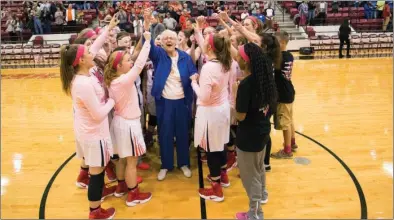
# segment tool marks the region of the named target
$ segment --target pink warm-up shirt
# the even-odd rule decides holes
[[[138,101],[138,93],[134,83],[144,67],[149,55],[150,47],[150,41],[145,41],[141,51],[134,65],[129,72],[121,75],[117,78],[111,82],[110,88],[108,89],[109,93],[109,97],[115,100],[115,115],[118,115],[126,119],[135,119],[140,117],[141,113]]]
[[[206,106],[218,106],[224,103],[229,101],[229,83],[231,72],[232,71],[224,72],[221,64],[217,61],[208,61],[202,68],[201,73],[199,79],[199,85],[194,81],[192,82],[192,86],[198,98],[197,101],[197,105]]]
[[[110,99],[105,103],[101,101],[104,91],[95,77],[83,75],[76,75],[73,80],[71,88],[71,93],[74,111],[74,127],[76,138],[79,140],[98,140],[110,138],[108,119],[108,114],[115,104],[114,100]]]

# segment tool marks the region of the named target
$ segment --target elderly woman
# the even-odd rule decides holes
[[[176,49],[177,41],[177,34],[169,29],[161,33],[161,47],[155,46],[153,37],[151,40],[151,47],[149,57],[153,64],[154,68],[154,79],[151,94],[155,98],[159,137],[160,151],[162,165],[158,176],[158,180],[163,180],[166,176],[167,172],[173,169],[174,165],[174,138],[176,139],[177,161],[177,165],[183,172],[186,177],[191,177],[189,151],[189,131],[191,120],[191,110],[193,98],[190,76],[198,72],[191,58],[186,52]],[[150,25],[151,12],[147,9],[144,14],[145,20],[144,27],[146,31]]]

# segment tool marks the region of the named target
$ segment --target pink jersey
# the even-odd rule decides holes
[[[229,97],[229,83],[231,72],[232,71],[224,72],[221,64],[217,61],[208,61],[202,68],[199,80],[199,85],[195,82],[192,83],[193,90],[194,90],[198,98],[197,101],[197,105],[206,106],[218,106],[228,101]]]
[[[74,127],[76,138],[79,140],[98,140],[110,138],[108,119],[108,114],[114,106],[114,100],[110,99],[105,103],[101,101],[105,93],[103,89],[95,77],[83,75],[76,75],[73,80],[71,88],[71,93],[74,111]]]
[[[138,92],[134,83],[138,77],[144,67],[148,57],[150,49],[150,41],[145,41],[141,51],[134,65],[128,73],[120,75],[119,77],[112,81],[110,86],[108,90],[109,92],[109,97],[115,100],[115,115],[118,115],[126,119],[135,119],[140,117],[141,113],[138,100]]]
[[[233,109],[235,105],[235,98],[233,97],[232,88],[233,84],[237,81],[238,75],[240,71],[240,69],[238,63],[234,60],[233,60],[231,65],[229,81],[229,85],[228,89],[229,93],[229,99],[230,105]]]

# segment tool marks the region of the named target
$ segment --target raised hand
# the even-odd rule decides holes
[[[143,35],[145,40],[149,42],[151,39],[151,33],[146,31],[143,33]]]
[[[114,15],[111,20],[109,24],[109,30],[111,30],[118,25],[120,21],[119,22],[118,16],[119,18],[119,14],[118,13]]]
[[[227,12],[223,11],[221,11],[219,15],[220,19],[222,19],[224,21],[228,21],[229,20],[229,16],[228,16]]]
[[[204,16],[201,16],[197,17],[197,18],[196,22],[198,26],[200,29],[203,28],[204,24],[205,24],[206,20]]]

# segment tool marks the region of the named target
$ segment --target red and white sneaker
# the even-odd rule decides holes
[[[221,183],[221,186],[225,188],[229,187],[230,186],[230,182],[228,177],[227,172],[223,171],[222,170],[220,179]],[[210,173],[207,177],[207,178],[209,182],[213,182],[213,180],[211,178]]]
[[[139,188],[137,186],[137,188],[128,192],[126,203],[127,206],[131,207],[135,206],[139,204],[143,204],[147,202],[152,198],[152,194],[150,193],[145,193],[139,192]]]
[[[143,170],[149,170],[150,169],[150,165],[147,163],[142,162],[138,164],[137,167],[138,169]]]
[[[234,150],[233,152],[227,152],[227,172],[231,171],[231,170],[237,166],[236,154]]]
[[[88,171],[86,171],[82,169],[81,169],[79,174],[77,178],[76,185],[78,188],[87,189],[89,184],[90,178]]]
[[[113,186],[107,187],[105,185],[103,189],[101,201],[104,201],[104,199],[110,196],[114,195],[114,194],[116,190],[117,186]]]
[[[109,182],[112,182],[117,181],[116,172],[115,174],[114,168],[115,170],[115,165],[110,161],[107,165],[105,169],[105,172],[108,178]]]
[[[89,219],[112,219],[115,215],[115,210],[114,208],[110,208],[106,209],[106,210],[102,208],[99,208],[95,210],[90,212],[89,215]]]
[[[121,197],[128,192],[128,187],[125,181],[121,181],[123,182],[118,182],[118,186],[117,184],[116,189],[114,193],[114,196],[118,198]]]
[[[220,202],[224,200],[224,196],[223,194],[222,187],[219,183],[215,182],[211,182],[212,188],[205,188],[199,189],[199,193],[200,197],[205,199],[206,200],[211,200],[216,202]]]

